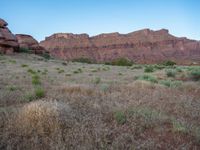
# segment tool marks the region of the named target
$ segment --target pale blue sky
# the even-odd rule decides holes
[[[4,19],[9,23],[9,27],[12,32],[16,34],[18,33],[29,34],[33,36],[39,41],[44,39],[45,37],[57,32],[76,33],[87,33],[92,36],[101,33],[117,32],[126,33],[145,28],[149,28],[155,30],[163,28],[169,29],[169,32],[177,36],[186,36],[192,39],[200,40],[200,0],[0,0],[1,5],[0,18]]]

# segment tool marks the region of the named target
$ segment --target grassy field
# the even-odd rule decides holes
[[[25,149],[32,150],[47,149],[52,150],[79,149],[83,150],[106,149],[120,150],[123,149],[165,149],[169,150],[178,149],[200,149],[200,67],[196,66],[176,66],[154,65],[113,66],[100,64],[90,64],[74,62],[69,62],[53,59],[47,60],[39,56],[28,54],[17,54],[12,56],[0,56],[0,149]]]

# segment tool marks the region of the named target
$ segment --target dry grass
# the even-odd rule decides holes
[[[110,70],[98,69],[106,66],[74,63],[67,63],[67,66],[63,67],[63,61],[55,60],[43,61],[32,55],[27,57],[20,55],[11,57],[5,56],[4,63],[0,65],[0,120],[0,149],[28,149],[32,150],[41,149],[64,149],[139,149],[200,149],[200,131],[200,100],[200,87],[198,82],[188,81],[184,81],[180,87],[172,88],[159,84],[160,80],[168,80],[164,70],[156,71],[150,75],[157,77],[158,83],[152,83],[148,81],[138,80],[134,81],[134,76],[143,76],[143,68],[133,70],[125,67],[120,67],[110,66]],[[38,72],[42,86],[46,93],[42,99],[33,99],[32,102],[23,99],[27,92],[32,93],[35,89],[35,85],[32,85],[32,75],[27,72],[27,68],[21,67],[21,64],[26,64],[33,70],[43,70],[48,69],[48,73],[44,75],[42,72]],[[65,72],[74,75],[68,76],[57,72],[56,68],[63,68]],[[87,73],[91,68],[101,71],[93,72],[92,76]],[[95,77],[100,77],[102,81],[97,84],[94,81]],[[81,73],[74,74],[72,73],[79,68],[83,69]],[[186,72],[187,67],[181,72],[177,72],[177,77]],[[17,63],[6,63],[6,59],[15,61]],[[14,86],[19,88],[10,91],[10,87]],[[119,72],[123,72],[123,75],[118,75]]]

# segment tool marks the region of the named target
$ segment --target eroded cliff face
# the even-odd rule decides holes
[[[7,54],[12,54],[13,52],[18,50],[18,46],[19,46],[16,38],[7,27],[8,23],[4,21],[4,20],[0,18],[0,53]]]
[[[77,58],[84,57],[89,58],[98,62],[110,61],[117,58],[124,57],[134,61],[138,63],[157,63],[162,62],[166,60],[171,60],[175,61],[180,64],[190,64],[194,62],[200,63],[200,42],[192,40],[185,38],[178,38],[169,34],[168,30],[164,29],[157,31],[153,31],[149,29],[145,29],[127,34],[112,33],[108,34],[102,34],[92,37],[86,34],[79,34],[81,35],[62,33],[54,34],[51,36],[40,42],[40,45],[49,51],[51,55],[60,58],[67,60],[71,60]]]
[[[32,53],[39,54],[41,54],[45,51],[43,47],[39,45],[38,41],[33,38],[32,36],[24,34],[16,34],[16,37],[19,44],[19,47],[23,49],[28,49],[32,51]]]

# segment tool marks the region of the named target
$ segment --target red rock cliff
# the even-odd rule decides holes
[[[4,20],[0,18],[0,53],[8,54],[12,54],[14,51],[18,49],[18,45],[19,46],[16,38],[7,27],[8,24]]]
[[[98,62],[109,61],[120,57],[124,57],[139,63],[157,63],[162,62],[165,60],[171,60],[175,61],[180,64],[190,64],[194,62],[200,63],[200,42],[194,40],[190,40],[186,38],[180,38],[173,36],[169,34],[168,30],[164,29],[157,31],[153,31],[149,29],[145,29],[127,34],[112,33],[108,34],[101,34],[93,37],[89,37],[89,35],[85,34],[75,35],[77,34],[58,33],[46,38],[45,40],[40,42],[40,45],[49,51],[53,56],[68,60],[82,57],[86,57],[97,61]]]

